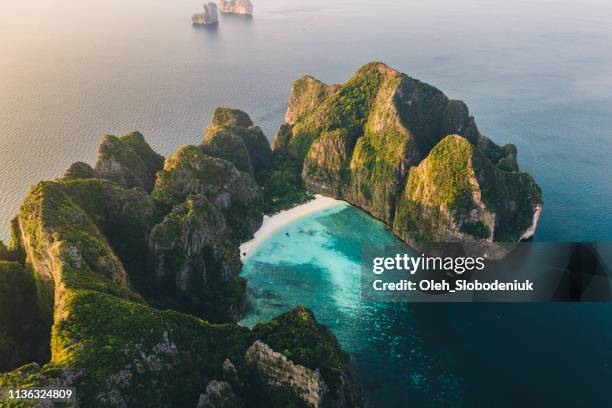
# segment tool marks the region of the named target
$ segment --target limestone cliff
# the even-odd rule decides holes
[[[161,223],[154,227],[149,238],[149,256],[154,278],[170,302],[175,304],[175,308],[202,316],[226,316],[231,320],[237,321],[243,314],[246,305],[245,284],[238,276],[242,267],[237,246],[227,225],[223,214],[203,196],[197,195],[188,197],[184,204],[177,205],[164,219]],[[232,294],[232,289],[238,293]]]
[[[217,6],[214,2],[210,2],[203,5],[203,12],[196,13],[192,18],[192,23],[195,25],[204,25],[217,24],[219,20],[218,15],[218,11]]]
[[[308,406],[317,408],[322,406],[323,401],[326,396],[328,389],[319,371],[315,371],[294,363],[281,354],[274,351],[264,343],[258,340],[247,350],[245,358],[246,365],[252,368],[263,383],[274,393],[277,389],[279,393],[288,392],[294,394],[294,398],[300,400]]]
[[[95,171],[82,163],[72,166],[64,177],[32,186],[11,226],[11,240],[8,247],[0,246],[0,257],[17,259],[17,263],[0,260],[0,352],[2,356],[24,336],[43,340],[50,351],[50,361],[29,364],[0,375],[0,387],[77,387],[78,406],[95,407],[208,406],[284,406],[246,368],[245,351],[259,339],[309,370],[319,370],[332,395],[355,395],[348,372],[348,361],[334,337],[301,307],[267,324],[260,324],[252,331],[234,324],[216,324],[166,308],[170,305],[185,309],[198,305],[194,310],[204,316],[225,316],[225,321],[237,318],[244,300],[245,282],[236,276],[240,268],[237,235],[228,217],[237,217],[244,206],[260,203],[259,191],[251,178],[229,162],[204,155],[199,147],[187,146],[168,159],[151,197],[139,184],[151,175],[144,152],[130,144],[133,140],[107,138],[101,165]],[[4,313],[16,314],[15,308],[36,310],[20,317],[20,324],[33,324],[38,315],[43,322],[52,322],[53,327],[44,326],[47,333],[16,332]],[[19,286],[24,288],[23,303],[12,291]],[[3,359],[10,369],[25,361]],[[98,178],[112,168],[114,181]],[[262,220],[253,218],[246,223],[251,227]],[[3,402],[4,406],[20,406]]]
[[[99,177],[116,182],[125,187],[140,187],[147,191],[151,191],[155,181],[155,175],[163,166],[164,158],[152,150],[148,144],[146,143],[142,134],[138,132],[134,132],[123,137],[107,136],[104,137],[98,151],[96,167],[95,169]]]
[[[480,240],[510,240],[514,242],[529,235],[535,228],[542,202],[539,188],[528,175],[518,172],[515,145],[500,147],[481,134],[463,102],[450,100],[438,89],[403,74],[381,63],[370,63],[362,68],[344,85],[325,85],[311,77],[304,77],[294,83],[286,117],[288,123],[281,127],[273,145],[275,152],[285,152],[303,163],[302,177],[309,190],[349,201],[391,226],[401,237],[414,244],[414,236],[405,232],[414,226],[402,223],[408,222],[405,213],[407,207],[415,208],[425,204],[406,195],[407,179],[447,135],[459,135],[477,150],[487,168],[496,169],[498,175],[492,178],[498,191],[505,191],[505,203],[497,201],[495,207],[470,215],[474,224],[488,223],[494,218],[496,227],[489,230],[490,234],[477,234]],[[445,228],[446,224],[439,222],[431,211],[418,217],[423,224]],[[450,238],[453,234],[420,234],[421,239]],[[466,180],[436,180],[431,183],[454,183]],[[511,217],[521,213],[521,220],[517,222]],[[403,212],[398,220],[399,205]]]
[[[212,122],[206,131],[204,140],[201,145],[202,150],[208,155],[224,159],[231,162],[240,170],[249,173],[252,177],[267,169],[270,164],[272,156],[272,151],[269,143],[261,128],[255,126],[247,114],[238,110],[227,108],[218,108],[214,111]]]
[[[219,0],[219,8],[222,13],[233,14],[249,15],[253,14],[253,6],[249,0]]]
[[[263,221],[262,198],[258,187],[254,180],[246,173],[239,171],[231,162],[204,154],[201,149],[195,146],[183,146],[174,154],[167,158],[163,170],[158,173],[153,195],[170,201],[183,202],[189,195],[200,194],[204,196],[216,207],[223,212],[229,225],[237,240],[244,241],[251,237],[259,228]]]
[[[486,156],[466,139],[457,135],[451,135],[441,141],[419,165],[410,171],[405,188],[398,203],[393,228],[395,233],[414,246],[430,242],[478,241],[488,244],[484,249],[491,257],[495,257],[495,242],[514,242],[528,238],[525,234],[537,220],[541,209],[541,191],[526,173],[504,171],[494,166]]]

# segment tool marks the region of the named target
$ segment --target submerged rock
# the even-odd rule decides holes
[[[219,0],[219,8],[222,13],[233,14],[249,15],[253,14],[253,6],[249,0]]]
[[[439,229],[436,233],[407,234],[408,229],[414,229],[413,218],[406,217],[406,209],[420,207],[426,204],[407,191],[408,181],[439,143],[449,135],[459,135],[477,151],[487,169],[495,169],[494,182],[500,197],[495,203],[485,202],[481,212],[472,212],[466,219],[475,226],[466,228],[476,233],[466,235],[478,240],[489,242],[503,240],[514,242],[532,234],[542,205],[540,189],[529,175],[518,172],[516,147],[512,145],[500,147],[481,134],[463,102],[450,100],[438,89],[403,74],[381,63],[371,63],[361,68],[345,85],[326,85],[308,76],[300,79],[294,83],[286,117],[288,123],[280,128],[273,146],[275,151],[287,153],[303,164],[302,176],[308,190],[348,201],[363,209],[393,228],[396,233],[413,245],[420,240],[466,238],[446,229],[451,225],[437,219],[435,211],[422,211],[417,218],[420,224]],[[458,179],[434,179],[430,190],[434,192],[436,184],[452,186],[467,182],[467,173],[457,175]],[[443,166],[452,167],[451,156],[443,156]],[[481,223],[491,227],[486,234]]]
[[[199,13],[194,14],[192,18],[192,23],[195,25],[204,25],[217,24],[219,20],[218,15],[217,5],[213,2],[208,3],[203,5],[204,11]]]

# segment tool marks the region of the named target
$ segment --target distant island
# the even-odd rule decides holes
[[[208,4],[204,4],[203,7],[204,11],[197,13],[192,17],[192,21],[193,25],[207,25],[218,24],[219,20],[218,15],[217,5],[213,2],[209,2]]]
[[[529,175],[518,170],[514,145],[498,146],[479,132],[464,103],[450,100],[435,88],[377,62],[364,66],[344,85],[327,85],[307,75],[294,83],[284,126],[279,129],[273,147],[245,111],[218,107],[200,144],[183,146],[166,158],[153,151],[140,133],[104,137],[98,151],[96,166],[75,162],[61,178],[32,186],[11,226],[9,246],[0,243],[0,357],[3,372],[0,376],[0,387],[77,387],[79,406],[272,407],[362,407],[357,385],[351,375],[349,359],[332,333],[301,305],[267,323],[260,323],[251,330],[234,324],[245,314],[247,281],[241,277],[240,244],[248,241],[261,226],[265,214],[272,214],[312,199],[311,191],[348,201],[386,223],[396,235],[415,246],[445,240],[477,243],[492,251],[498,242],[517,242],[534,234],[542,206],[541,190]]]
[[[222,13],[228,14],[253,15],[253,6],[250,0],[219,0],[219,8]]]

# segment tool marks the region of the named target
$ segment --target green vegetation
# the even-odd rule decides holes
[[[208,128],[202,147],[203,152],[208,155],[226,160],[235,165],[238,170],[251,174],[254,172],[249,153],[245,144],[242,138],[229,130],[222,127]]]
[[[472,236],[476,239],[480,240],[481,239],[487,239],[490,235],[490,231],[487,225],[482,222],[483,221],[479,221],[475,223],[466,223],[461,226],[461,231]]]
[[[412,200],[422,202],[432,206],[445,206],[452,210],[461,210],[464,214],[471,209],[474,186],[470,183],[474,176],[472,165],[472,157],[475,147],[462,137],[456,136],[449,136],[435,146],[427,158],[424,165],[409,175],[407,186],[407,193]]]
[[[254,125],[248,114],[244,112],[237,109],[223,107],[219,107],[214,110],[211,126],[217,126],[240,127],[247,128]]]
[[[243,311],[246,294],[246,280],[236,275],[241,267],[235,230],[244,226],[233,223],[240,217],[253,224],[261,221],[260,196],[255,182],[227,161],[207,156],[196,146],[186,146],[166,161],[165,169],[159,173],[156,190],[149,196],[142,188],[127,189],[78,164],[71,168],[76,172],[55,181],[42,182],[31,188],[11,229],[11,245],[0,247],[0,355],[3,370],[10,370],[23,363],[34,361],[45,365],[30,364],[0,375],[0,386],[41,387],[57,384],[77,387],[80,406],[195,406],[208,381],[224,379],[223,362],[229,358],[237,368],[241,380],[232,383],[233,391],[241,402],[261,401],[267,406],[279,406],[264,389],[267,385],[254,381],[245,369],[244,356],[247,349],[256,339],[262,339],[303,363],[323,370],[333,393],[339,392],[347,362],[334,337],[317,323],[309,312],[301,308],[253,331],[231,324],[214,324],[186,314],[158,309],[169,306],[192,311],[216,321],[235,320]],[[194,294],[202,300],[197,309],[183,302]],[[159,288],[180,285],[181,292]],[[280,165],[273,168],[282,172],[288,169]],[[158,282],[154,280],[160,276],[171,277]],[[20,263],[8,262],[3,259],[17,259]],[[300,177],[297,167],[292,177]],[[300,404],[294,397],[290,405]]]
[[[305,189],[301,175],[302,167],[298,162],[283,152],[275,152],[272,158],[272,162],[269,168],[264,171],[259,175],[258,180],[262,190],[263,200],[263,209],[265,214],[271,215],[283,210],[289,209],[297,205],[303,204],[313,199],[314,195]]]
[[[164,158],[155,152],[146,142],[142,134],[138,132],[134,132],[120,138],[110,135],[104,137],[98,151],[97,161],[95,170],[99,177],[113,181],[127,188],[138,187],[150,192],[153,187],[157,171],[161,170],[164,162]]]
[[[480,133],[464,102],[449,99],[438,89],[394,70],[383,64],[374,62],[363,66],[345,85],[329,86],[311,77],[303,77],[294,83],[286,117],[289,123],[281,127],[273,145],[275,152],[283,152],[303,164],[302,176],[306,187],[312,191],[346,200],[393,227],[395,233],[410,243],[425,242],[441,239],[455,239],[463,234],[476,239],[515,242],[529,229],[542,202],[539,188],[528,174],[518,172],[517,150],[514,145],[498,146]]]
[[[49,340],[50,324],[39,311],[36,298],[36,288],[31,275],[19,263],[0,260],[0,372],[8,371],[30,362],[45,363],[49,358]]]

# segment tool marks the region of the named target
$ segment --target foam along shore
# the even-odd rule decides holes
[[[262,227],[254,234],[254,238],[240,246],[241,259],[244,260],[256,250],[259,245],[265,241],[268,237],[282,228],[308,215],[324,210],[337,207],[345,207],[350,205],[346,202],[327,197],[320,195],[316,195],[314,200],[299,206],[283,211],[271,216],[265,216],[263,222]]]

